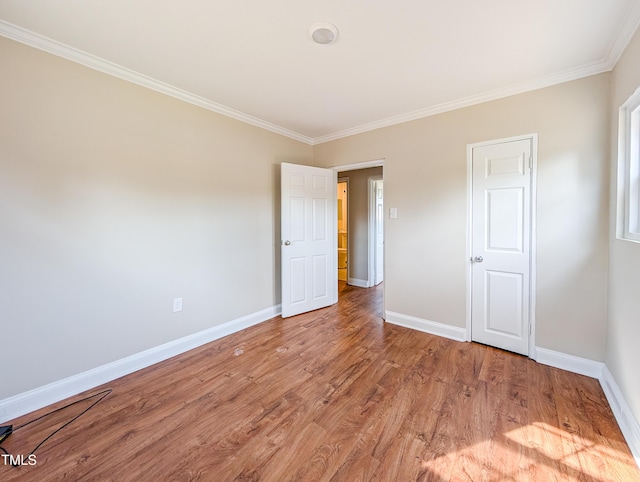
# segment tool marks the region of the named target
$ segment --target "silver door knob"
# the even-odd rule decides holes
[[[482,263],[484,260],[485,259],[481,256],[476,256],[474,259],[474,261],[478,263]]]
[[[291,245],[291,241],[287,240],[285,242],[284,240],[284,245],[287,246]]]

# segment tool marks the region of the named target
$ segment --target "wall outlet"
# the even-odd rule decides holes
[[[173,301],[173,313],[182,311],[183,299],[184,298],[174,298]]]

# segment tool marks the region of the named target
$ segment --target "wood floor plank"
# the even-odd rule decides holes
[[[640,474],[596,380],[540,365],[526,358],[483,345],[457,342],[382,322],[382,287],[363,289],[342,285],[339,304],[287,319],[277,317],[11,422],[16,425],[107,387],[114,393],[45,443],[37,453],[37,465],[17,467],[0,465],[0,481],[141,481],[375,481],[597,481],[640,481]],[[86,401],[17,431],[2,446],[12,454],[25,454],[46,436],[89,405]]]

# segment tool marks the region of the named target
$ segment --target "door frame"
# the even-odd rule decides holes
[[[472,194],[473,184],[472,157],[474,148],[495,144],[523,140],[530,140],[532,161],[531,165],[530,190],[530,271],[529,298],[529,322],[530,330],[528,344],[529,358],[537,361],[537,356],[535,340],[536,328],[535,318],[536,296],[536,271],[537,261],[536,232],[537,216],[536,212],[537,184],[538,138],[537,133],[523,135],[480,142],[467,145],[467,215],[466,238],[466,261],[467,265],[466,278],[466,323],[467,341],[472,341],[472,278],[473,265],[472,260],[472,225],[473,201]]]
[[[367,161],[349,164],[331,166],[330,168],[337,172],[357,170],[365,169],[375,167],[383,167],[382,179],[384,180],[384,170],[385,158],[380,158]],[[382,318],[384,319],[386,311],[385,304],[385,294],[386,284],[383,283],[383,295],[382,311],[383,315]],[[386,244],[383,250],[384,259],[386,260]],[[384,235],[386,240],[386,223],[384,223],[384,227],[385,231]],[[336,235],[336,254],[337,252],[337,233]],[[384,269],[383,265],[383,277],[385,277]],[[336,224],[336,234],[337,232],[337,222]],[[337,277],[337,268],[336,270],[336,279]]]
[[[337,172],[359,170],[376,167],[383,167],[383,174],[378,178],[384,181],[384,166],[385,158],[381,158],[377,159],[350,164],[333,166],[330,168]],[[372,276],[371,253],[371,237],[372,233],[371,206],[371,177],[368,181],[368,194],[369,198],[368,207],[369,211],[368,216],[368,263],[367,268],[368,272],[366,288],[375,286],[371,281]],[[383,259],[386,259],[385,252],[385,248],[383,248]],[[383,279],[384,277],[384,261],[383,263]],[[386,229],[386,222],[383,226],[386,231]],[[337,251],[337,238],[336,240],[336,253]],[[386,232],[383,234],[386,238]]]
[[[375,181],[384,180],[382,175],[368,177],[368,214],[369,218],[368,227],[368,286],[371,287],[375,286],[376,272],[376,257],[377,253],[376,242],[377,223],[376,219],[376,202]],[[382,270],[384,279],[384,244],[383,247],[383,265]],[[383,217],[383,231],[384,229],[384,215]]]
[[[349,265],[349,229],[349,203],[350,205],[349,196],[349,177],[341,177],[337,179],[336,186],[336,190],[338,183],[344,182],[347,186],[347,194],[346,201],[347,199],[346,215],[347,237],[346,235],[347,251],[347,256],[346,279],[346,283],[349,284],[349,276],[350,272]],[[338,246],[336,243],[336,261],[338,258]],[[336,235],[339,236],[339,233]],[[336,228],[337,231],[337,225]]]

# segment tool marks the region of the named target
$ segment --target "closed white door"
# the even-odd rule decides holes
[[[375,183],[375,204],[376,212],[375,219],[376,223],[375,230],[375,244],[376,248],[375,269],[374,285],[380,284],[383,280],[384,250],[384,219],[383,196],[383,181],[378,179]]]
[[[531,181],[533,137],[471,147],[472,174],[471,285],[471,339],[476,341],[526,355],[529,349],[531,247]]]
[[[281,163],[281,248],[282,270],[282,316],[287,317],[331,305],[337,302],[337,264],[336,173],[332,170],[285,163]]]

